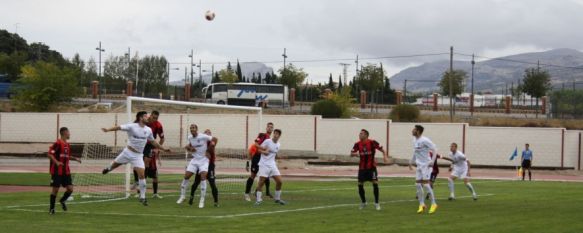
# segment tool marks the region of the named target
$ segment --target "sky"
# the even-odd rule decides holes
[[[359,56],[360,64],[382,64],[390,76],[405,68],[436,60],[449,59],[448,50],[452,45],[456,52],[494,57],[526,52],[537,52],[557,48],[569,48],[583,50],[583,29],[583,0],[189,0],[103,0],[97,1],[75,0],[0,0],[0,28],[19,34],[29,42],[42,42],[69,58],[78,52],[84,60],[98,57],[97,47],[100,40],[105,51],[102,56],[121,56],[130,48],[133,55],[163,55],[170,61],[172,70],[170,81],[181,80],[184,76],[184,69],[190,65],[189,53],[193,49],[195,62],[201,61],[205,70],[210,70],[213,62],[216,70],[223,68],[228,61],[263,62],[277,70],[283,66],[282,50],[286,47],[287,61],[306,70],[310,82],[326,82],[331,72],[336,80],[343,71],[339,63],[348,63],[348,78],[355,74],[355,57]],[[214,21],[207,21],[203,16],[208,9],[216,13]],[[468,58],[455,57],[460,60]]]

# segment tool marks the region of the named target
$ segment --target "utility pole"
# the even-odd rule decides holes
[[[202,68],[201,63],[202,65],[201,60],[200,58],[199,61],[199,66],[198,64],[199,68],[199,85],[202,89],[202,70],[201,66]]]
[[[403,99],[405,103],[407,96],[407,79],[405,79],[404,84],[404,90],[403,97],[404,97]]]
[[[475,101],[473,100],[475,99],[474,92],[474,67],[475,65],[474,54],[472,54],[472,59],[471,63],[472,67],[471,72],[471,101],[474,103],[471,103],[471,106],[474,106]],[[473,118],[473,110],[472,108],[471,115]]]
[[[357,53],[355,62],[356,66],[356,75],[354,76],[358,76],[359,69],[358,71],[359,63],[359,56]]]
[[[450,49],[450,59],[449,78],[448,76],[449,82],[449,88],[450,106],[450,122],[453,122],[454,113],[453,96],[453,46],[451,46]]]
[[[285,75],[286,65],[286,60],[288,56],[287,56],[286,52],[286,48],[284,48],[284,51],[282,55],[283,59],[283,68],[284,72],[283,72]]]
[[[191,49],[191,52],[189,56],[187,57],[190,57],[190,71],[191,69],[190,76],[190,84],[192,88],[193,82],[193,65],[194,67],[193,58],[193,49]]]
[[[99,87],[99,102],[101,102],[102,94],[102,86],[103,86],[101,74],[101,53],[105,51],[102,47],[101,45],[101,41],[99,41],[99,47],[98,47],[95,49],[99,51],[99,72],[98,70],[99,78],[99,82],[100,80]]]
[[[125,55],[127,56],[127,77],[126,77],[128,81],[130,78],[130,70],[131,56],[131,52],[130,47],[128,47],[128,51]]]

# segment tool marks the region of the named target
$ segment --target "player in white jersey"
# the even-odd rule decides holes
[[[152,131],[146,124],[149,115],[144,111],[139,111],[136,116],[136,120],[132,123],[116,126],[109,128],[102,128],[102,132],[117,131],[119,130],[126,131],[128,135],[128,145],[114,160],[110,165],[103,169],[102,174],[106,174],[121,165],[129,163],[133,166],[135,171],[138,173],[139,181],[140,196],[139,200],[143,205],[147,206],[147,202],[145,196],[146,190],[145,167],[143,159],[143,153],[145,145],[148,141],[157,148],[169,152],[170,150],[163,147],[158,143],[155,140],[153,136]]]
[[[409,164],[409,168],[411,171],[414,163],[416,167],[416,180],[417,198],[419,202],[419,207],[417,213],[423,213],[426,208],[424,201],[424,188],[425,188],[430,198],[432,204],[429,210],[430,214],[434,213],[438,207],[435,201],[433,190],[429,183],[433,165],[435,162],[437,156],[430,157],[430,153],[437,154],[436,148],[432,141],[429,138],[422,136],[424,129],[421,125],[415,125],[412,131],[414,148],[414,152]]]
[[[463,153],[457,150],[458,145],[455,143],[450,144],[450,149],[449,158],[445,157],[442,159],[447,160],[452,162],[452,168],[450,177],[448,179],[448,185],[450,192],[449,200],[455,200],[454,187],[454,180],[458,178],[463,179],[466,186],[471,193],[474,200],[477,200],[477,196],[475,190],[470,182],[469,183],[470,177],[470,162]]]
[[[201,194],[199,204],[199,208],[204,208],[204,204],[207,184],[206,181],[209,164],[209,160],[207,152],[207,147],[209,142],[214,143],[217,139],[214,137],[204,134],[198,132],[198,126],[195,124],[191,124],[190,129],[191,135],[188,136],[188,141],[185,149],[192,154],[192,158],[187,167],[180,188],[181,194],[176,204],[181,204],[185,199],[186,188],[188,187],[189,179],[195,174],[199,174],[201,179]],[[192,197],[188,204],[192,205],[193,197]]]
[[[273,139],[266,139],[258,148],[258,150],[261,154],[261,159],[259,163],[259,168],[258,175],[260,178],[257,186],[256,193],[256,201],[255,205],[260,205],[262,202],[262,190],[266,180],[272,177],[276,183],[275,194],[274,198],[276,203],[284,206],[287,202],[282,201],[281,198],[282,178],[277,166],[275,159],[280,147],[279,139],[282,133],[280,129],[275,129],[273,132]]]

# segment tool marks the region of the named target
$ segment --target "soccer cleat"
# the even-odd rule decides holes
[[[190,206],[192,206],[194,201],[194,196],[190,196],[189,201],[190,202],[188,202]]]
[[[245,194],[244,197],[246,201],[250,202],[251,200],[250,195],[249,194]]]
[[[436,204],[432,204],[430,207],[430,209],[428,213],[431,214],[435,213],[438,207],[438,205]]]
[[[419,214],[423,213],[426,208],[426,205],[425,204],[421,204],[420,206],[419,204],[419,207],[417,211],[418,215]]]
[[[204,204],[205,199],[201,198],[199,202],[199,206],[197,207],[201,208],[205,208],[204,207],[205,202]]]
[[[367,204],[366,202],[362,203],[361,203],[359,207],[359,210],[361,210],[365,208]]]
[[[160,199],[164,198],[160,195],[156,193],[155,194],[154,193],[152,197],[154,198]]]
[[[476,193],[472,194],[473,200],[476,201],[478,200],[478,198],[476,194],[474,194]]]
[[[275,203],[278,204],[282,205],[286,205],[286,202],[282,200],[275,200]]]
[[[111,171],[107,168],[105,168],[102,170],[102,174],[104,175],[110,172]]]
[[[141,198],[140,197],[139,202],[143,204],[141,205],[148,206],[148,203],[146,199],[145,198]]]
[[[60,202],[61,206],[63,210],[63,211],[67,211],[67,207],[65,203],[66,202]]]
[[[176,203],[178,204],[182,204],[185,199],[185,197],[184,196],[180,196]]]
[[[453,196],[451,196],[447,198],[449,199],[447,200],[451,201],[455,200],[455,197]]]
[[[219,203],[215,202],[214,205],[214,207],[220,207]]]
[[[55,210],[54,209],[50,209],[49,212],[50,215],[54,215],[55,214]]]
[[[379,203],[375,203],[374,205],[376,210],[378,211],[381,210],[381,207]]]

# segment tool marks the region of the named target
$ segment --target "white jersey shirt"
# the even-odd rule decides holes
[[[275,158],[277,153],[278,153],[280,146],[280,142],[276,143],[271,139],[266,139],[261,145],[261,147],[263,147],[267,149],[268,153],[266,154],[261,153],[261,158],[259,164],[257,165],[264,166],[276,166]]]
[[[429,154],[429,150],[436,152],[436,148],[432,141],[429,138],[422,136],[418,138],[414,138],[413,142],[414,150],[413,156],[411,160],[413,163],[414,161],[417,166],[427,166],[432,160],[432,159]]]
[[[452,163],[454,167],[454,169],[459,170],[467,169],[467,159],[465,155],[462,152],[458,151],[454,152],[456,153],[452,153],[450,150],[449,154],[450,158],[454,161]]]
[[[128,146],[134,149],[139,152],[143,152],[145,146],[148,141],[152,141],[156,139],[154,139],[152,131],[150,127],[146,126],[141,127],[138,123],[127,123],[129,124],[120,125],[121,130],[127,132],[128,138]]]
[[[196,151],[192,153],[193,159],[199,161],[208,159],[206,156],[207,147],[207,143],[212,140],[212,137],[208,135],[200,133],[199,133],[195,136],[194,137],[191,133],[188,137],[188,143],[193,147],[197,150]]]

